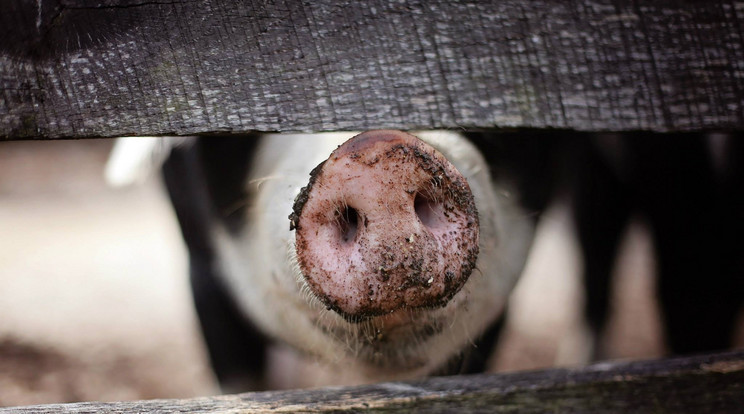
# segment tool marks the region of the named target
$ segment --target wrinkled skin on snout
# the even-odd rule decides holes
[[[246,231],[237,235],[217,230],[221,270],[243,313],[267,333],[340,370],[359,372],[362,382],[420,377],[436,371],[468,345],[498,318],[525,262],[534,224],[503,195],[509,192],[492,181],[482,155],[462,136],[444,131],[410,134],[397,131],[372,131],[356,136],[352,133],[333,133],[312,135],[273,135],[263,141],[247,183],[251,205],[246,210]]]

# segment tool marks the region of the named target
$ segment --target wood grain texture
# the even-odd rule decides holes
[[[175,0],[6,0],[0,17],[0,138],[11,139],[214,133],[240,133],[248,131],[314,131],[383,128],[482,128],[505,127],[556,128],[583,130],[635,130],[680,131],[719,128],[744,129],[744,3],[736,1],[670,1],[618,2],[610,0],[464,1],[376,0],[344,3],[333,0],[293,1]]]
[[[692,413],[710,412],[721,413],[740,413],[744,403],[744,350],[713,355],[651,361],[603,363],[580,369],[561,369],[516,373],[433,378],[415,382],[398,382],[352,387],[337,387],[308,390],[250,393],[228,396],[182,400],[159,400],[130,402],[61,404],[0,409],[0,413],[87,413],[180,412],[184,413],[291,412],[368,412],[443,413],[447,412],[522,413],[555,412],[588,413],[636,413],[655,412]]]

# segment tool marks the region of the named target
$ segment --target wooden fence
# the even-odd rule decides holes
[[[383,128],[555,128],[588,131],[739,129],[744,125],[744,9],[740,1],[666,1],[620,2],[608,0],[463,1],[375,0],[360,2],[278,0],[263,2],[231,0],[105,0],[94,2],[83,0],[5,0],[0,20],[0,135],[3,139],[108,137],[128,135],[171,135],[260,131],[314,131]]]
[[[0,414],[11,413],[140,413],[144,412],[215,413],[309,412],[316,413],[348,412],[389,413],[534,413],[555,412],[590,413],[741,413],[744,406],[744,350],[713,355],[640,362],[606,362],[580,369],[557,369],[529,372],[432,378],[414,382],[396,382],[354,387],[339,387],[304,390],[263,392],[206,398],[125,402],[61,404],[0,409]]]

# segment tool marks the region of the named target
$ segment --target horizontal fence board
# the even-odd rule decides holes
[[[6,0],[0,17],[0,139],[111,137],[127,135],[173,135],[259,131],[314,131],[383,128],[554,128],[590,131],[625,130],[683,131],[724,128],[744,129],[744,6],[738,1],[672,1],[616,2],[608,0],[464,1],[376,0],[344,3],[332,0],[262,2],[230,0],[108,0],[97,2],[78,0]]]
[[[419,381],[385,383],[363,386],[252,393],[207,398],[106,403],[75,403],[0,409],[0,413],[90,413],[179,412],[183,413],[292,412],[328,413],[343,410],[362,412],[441,413],[452,412],[515,413],[561,412],[582,413],[641,413],[648,412],[699,413],[703,412],[740,413],[744,404],[744,350],[725,353],[652,361],[602,363],[579,369],[556,369],[540,371],[431,378]]]

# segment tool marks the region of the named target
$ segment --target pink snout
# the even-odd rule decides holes
[[[401,309],[444,306],[461,288],[473,271],[478,253],[479,224],[474,199],[466,180],[441,153],[414,136],[400,131],[378,130],[363,133],[352,138],[337,148],[326,161],[312,171],[309,184],[298,194],[290,219],[292,229],[296,229],[296,250],[300,270],[314,294],[327,306],[351,321],[360,321],[370,317],[394,312]]]

